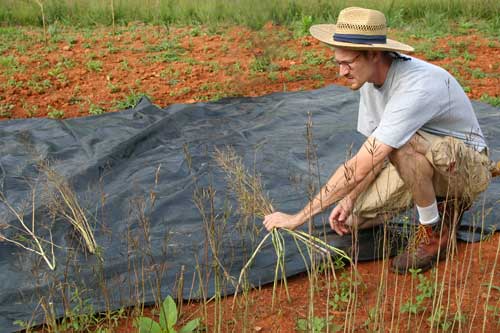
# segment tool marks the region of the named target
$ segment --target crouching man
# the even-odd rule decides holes
[[[383,223],[388,217],[414,204],[418,213],[419,227],[410,246],[392,261],[393,270],[402,274],[410,268],[428,269],[444,255],[453,230],[463,210],[468,208],[475,198],[488,187],[490,176],[487,146],[470,101],[457,81],[444,69],[404,54],[414,51],[412,47],[386,37],[386,19],[382,12],[352,6],[341,11],[336,24],[314,25],[310,30],[313,37],[335,48],[335,59],[339,67],[339,74],[347,79],[352,89],[361,91],[357,130],[368,138],[353,158],[338,168],[313,200],[295,215],[278,212],[266,216],[263,223],[268,230],[277,227],[294,229],[336,202],[329,218],[330,227],[341,236],[353,230]]]

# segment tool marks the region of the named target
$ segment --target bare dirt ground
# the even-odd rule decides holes
[[[112,36],[110,28],[87,31],[61,31],[45,44],[40,30],[19,29],[22,37],[4,43],[0,77],[0,120],[35,117],[69,118],[114,111],[129,106],[140,93],[149,94],[155,104],[164,107],[174,103],[190,103],[215,100],[230,96],[256,96],[276,92],[319,88],[332,83],[344,84],[337,76],[337,68],[329,59],[333,52],[310,37],[294,37],[292,32],[284,28],[268,25],[260,32],[239,28],[204,29],[196,27],[171,29],[168,33],[162,28],[134,24]],[[445,304],[449,304],[447,318],[460,314],[461,331],[478,332],[500,332],[500,272],[496,250],[500,247],[500,233],[483,242],[474,244],[458,243],[457,257],[438,265],[439,277],[444,283]],[[411,331],[426,332],[431,330],[427,318],[431,315],[425,308],[413,316],[398,312],[402,305],[416,296],[418,281],[410,276],[401,276],[388,272],[388,260],[357,264],[358,269],[365,287],[361,288],[350,331]],[[498,98],[500,94],[500,41],[486,38],[471,30],[467,35],[439,37],[429,41],[405,36],[407,43],[417,46],[416,56],[444,67],[455,75],[472,99]],[[309,281],[305,274],[290,279],[291,302],[281,295],[278,304],[271,310],[272,285],[250,293],[248,297],[249,315],[245,317],[243,309],[231,310],[232,296],[223,302],[223,331],[293,332],[297,326],[296,318],[307,318]],[[343,323],[348,312],[341,309],[334,310],[328,305],[327,288],[319,288],[314,292],[317,315],[323,317],[327,311],[337,326]],[[201,303],[189,303],[184,305],[182,322],[203,315]],[[133,332],[132,318],[124,318],[115,332]],[[370,310],[377,307],[382,309],[381,319],[370,318]],[[206,324],[208,331],[216,331],[210,314]],[[484,317],[486,300],[495,307]],[[208,314],[215,313],[214,304],[208,304]],[[325,286],[328,282],[325,275],[317,284]],[[497,287],[487,293],[489,280]],[[432,272],[423,275],[433,280]],[[430,299],[423,304],[430,309]]]

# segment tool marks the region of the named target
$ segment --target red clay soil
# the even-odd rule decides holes
[[[34,117],[46,117],[49,112],[64,118],[85,116],[100,107],[107,112],[116,111],[117,103],[133,93],[147,93],[157,105],[164,107],[174,103],[189,103],[212,100],[227,96],[257,96],[275,92],[313,89],[334,83],[344,83],[337,76],[337,68],[327,60],[333,52],[310,37],[294,38],[291,31],[268,24],[260,33],[242,28],[221,28],[217,31],[195,28],[176,28],[167,32],[158,28],[135,24],[113,36],[108,29],[97,29],[91,32],[68,31],[59,33],[59,41],[45,45],[40,30],[21,29],[23,39],[17,40],[0,54],[4,59],[13,55],[16,60],[7,65],[0,63],[0,120]],[[429,332],[430,300],[424,300],[425,308],[413,317],[399,311],[403,304],[415,298],[417,281],[409,276],[396,275],[388,271],[388,260],[357,264],[362,283],[355,308],[347,311],[327,305],[328,281],[328,274],[321,274],[314,295],[315,314],[323,318],[328,313],[336,325],[344,324],[346,315],[353,316],[346,331],[410,331]],[[483,242],[474,244],[459,243],[456,257],[438,266],[438,279],[444,279],[444,307],[449,310],[442,322],[454,317],[460,307],[462,321],[457,321],[453,331],[500,332],[500,273],[497,250],[500,246],[500,233]],[[468,35],[440,37],[416,55],[446,68],[456,76],[472,99],[477,99],[486,94],[492,97],[500,97],[500,43],[471,31]],[[249,293],[247,303],[249,307],[246,317],[244,309],[231,310],[232,296],[222,301],[223,319],[220,328],[214,327],[215,302],[208,303],[207,331],[294,332],[299,318],[307,318],[310,284],[306,274],[289,279],[290,303],[281,291],[273,310],[271,306],[272,285]],[[183,307],[182,321],[203,316],[203,305],[191,302]],[[114,332],[136,332],[132,325],[133,318],[125,318]],[[370,318],[369,311],[378,307],[379,318]],[[429,41],[413,39],[409,43],[424,45]],[[484,316],[486,300],[492,308]],[[432,279],[432,273],[425,273],[425,277]],[[490,280],[494,286],[488,294]]]
[[[190,103],[215,99],[226,96],[255,96],[276,92],[318,88],[332,83],[343,84],[342,80],[337,77],[337,68],[328,59],[333,55],[331,50],[310,37],[294,38],[292,33],[286,29],[268,25],[260,33],[237,27],[210,31],[185,28],[172,30],[167,34],[165,30],[141,25],[135,25],[113,36],[108,29],[97,29],[91,33],[74,31],[62,32],[45,47],[40,31],[22,30],[25,39],[16,41],[2,53],[3,57],[14,56],[17,63],[15,67],[0,63],[0,119],[8,119],[32,117],[46,117],[48,112],[56,110],[63,111],[63,118],[84,116],[89,114],[89,109],[99,107],[108,112],[117,110],[116,104],[133,93],[148,93],[157,105],[164,107],[174,103]],[[500,43],[485,38],[472,32],[468,35],[438,38],[431,44],[427,41],[411,40],[416,46],[423,45],[429,47],[415,54],[419,57],[436,56],[433,50],[446,54],[446,58],[431,61],[443,66],[456,75],[472,99],[478,99],[484,94],[495,97],[500,96]]]

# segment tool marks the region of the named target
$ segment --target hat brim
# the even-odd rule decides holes
[[[371,50],[390,51],[405,52],[409,53],[414,51],[414,48],[408,45],[391,39],[386,39],[386,44],[361,44],[335,41],[333,38],[335,31],[335,24],[320,24],[311,26],[310,31],[311,35],[315,38],[327,44],[337,47],[350,49],[357,50]]]

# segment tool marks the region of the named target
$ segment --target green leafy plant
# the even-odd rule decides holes
[[[48,111],[47,115],[49,118],[56,119],[61,119],[63,118],[65,114],[64,111],[60,110],[57,109],[49,105],[47,109]]]
[[[330,306],[332,306],[333,310],[338,311],[343,311],[347,309],[349,302],[354,296],[354,291],[352,287],[358,286],[362,283],[359,281],[352,281],[351,276],[347,272],[343,272],[336,287],[336,290],[332,298],[329,302]]]
[[[89,60],[86,65],[89,70],[94,72],[98,72],[102,71],[102,62],[98,60]]]
[[[264,72],[273,71],[279,69],[278,65],[272,63],[270,57],[266,55],[261,55],[263,56],[258,56],[254,58],[254,59],[250,64],[249,66],[251,71],[255,73],[258,72]]]
[[[304,52],[303,57],[304,55],[304,64],[311,65],[320,65],[326,62],[327,58],[325,57],[323,51],[318,54],[316,52],[310,51],[306,51],[308,52]]]
[[[401,306],[401,312],[405,312],[413,314],[416,314],[426,309],[425,305],[423,304],[427,299],[431,299],[434,295],[435,287],[431,279],[425,277],[425,275],[421,274],[421,269],[409,269],[410,272],[413,279],[417,278],[419,280],[419,284],[417,285],[417,289],[419,292],[415,297],[415,303],[410,300]]]
[[[89,114],[94,115],[102,115],[100,114],[106,113],[105,112],[104,108],[98,105],[92,104],[90,104],[89,109]]]
[[[314,317],[310,320],[303,318],[297,319],[296,326],[296,330],[300,332],[314,332],[314,333],[327,331],[327,327],[329,332],[337,332],[343,329],[342,327],[326,320],[326,318],[318,317]]]
[[[13,110],[15,106],[12,104],[0,104],[0,117],[9,118],[12,116],[12,110]]]
[[[135,325],[138,329],[140,333],[187,333],[192,332],[200,325],[200,318],[196,318],[190,321],[178,331],[174,327],[178,320],[178,313],[176,304],[171,296],[167,296],[161,306],[160,310],[159,323],[148,317],[140,317],[135,320]]]
[[[313,25],[314,21],[313,17],[309,15],[304,15],[306,16],[302,16],[301,20],[296,22],[293,24],[294,28],[294,36],[296,37],[300,37],[304,36],[309,35],[309,28]]]
[[[148,94],[140,92],[136,92],[135,90],[131,89],[129,95],[125,96],[125,100],[117,101],[115,105],[114,106],[116,109],[121,110],[132,108],[136,106],[140,99],[144,96],[151,98]]]
[[[485,93],[480,98],[481,101],[489,104],[495,107],[500,107],[500,97],[498,96],[491,96]]]

